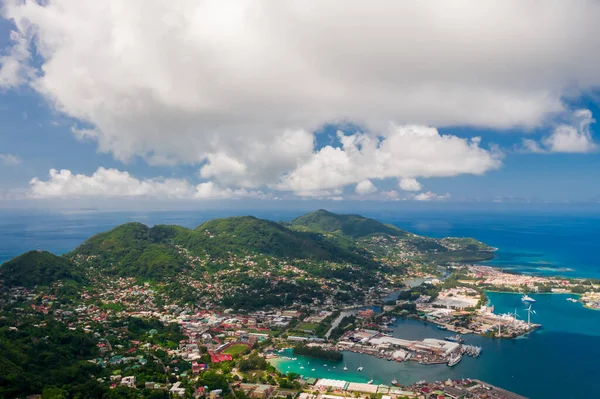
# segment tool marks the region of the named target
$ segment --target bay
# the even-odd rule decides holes
[[[595,361],[600,355],[600,312],[584,308],[581,304],[567,301],[573,295],[549,294],[532,295],[536,301],[533,306],[538,314],[532,316],[532,322],[541,323],[545,326],[540,330],[518,339],[500,339],[469,335],[464,336],[467,344],[481,346],[484,350],[479,358],[464,357],[459,364],[451,368],[445,365],[423,365],[413,362],[398,363],[351,352],[344,352],[344,362],[328,363],[326,368],[320,360],[299,356],[296,361],[281,359],[273,362],[281,372],[293,372],[309,377],[338,379],[356,382],[366,382],[373,378],[375,383],[389,384],[394,378],[402,384],[410,384],[419,380],[440,381],[448,379],[477,378],[533,399],[550,398],[587,398],[596,389],[595,382],[600,375]],[[393,328],[392,336],[414,340],[421,340],[425,338],[443,338],[450,333],[438,329],[435,325],[414,320],[399,320]],[[490,301],[498,313],[517,312],[520,318],[526,318],[525,305],[518,294],[500,293],[488,293]],[[361,373],[356,370],[361,365],[365,368]],[[343,371],[344,363],[349,371]]]
[[[315,367],[315,376],[345,379],[349,381],[365,382],[372,378],[377,382],[388,383],[394,378],[406,384],[420,379],[435,380],[469,377],[481,379],[532,398],[570,398],[595,397],[596,382],[600,376],[596,363],[600,355],[600,312],[583,308],[581,304],[568,302],[565,295],[534,295],[537,314],[533,320],[543,324],[544,328],[524,338],[513,340],[502,340],[468,336],[466,342],[484,347],[481,359],[466,358],[452,369],[444,365],[426,366],[413,363],[395,363],[367,356],[349,353],[345,356],[349,370],[343,373],[343,364],[323,366],[323,362],[311,363],[310,368],[306,365],[301,374],[309,375]],[[544,275],[560,274],[570,277],[600,277],[600,252],[597,247],[600,237],[600,212],[571,209],[557,212],[510,210],[396,209],[347,209],[334,211],[362,214],[419,234],[438,237],[449,236],[471,236],[498,248],[497,255],[489,264],[516,271]],[[136,221],[148,224],[176,224],[191,228],[213,218],[248,214],[277,221],[291,219],[311,209],[223,209],[221,210],[108,212],[86,211],[75,212],[0,210],[0,263],[28,250],[43,249],[59,254],[70,251],[92,235],[130,221]],[[416,321],[398,321],[393,335],[414,339],[448,335],[433,326]],[[490,293],[490,300],[500,313],[516,310],[521,318],[527,317],[519,295]],[[280,360],[280,367],[298,372],[293,365]],[[361,363],[365,369],[361,374],[355,370]]]

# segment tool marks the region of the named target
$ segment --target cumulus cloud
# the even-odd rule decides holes
[[[381,137],[359,133],[348,135],[338,131],[338,138],[342,144],[341,148],[327,146],[314,153],[310,158],[284,177],[276,187],[282,190],[301,191],[330,189],[360,182],[366,179],[405,178],[405,176],[436,177],[455,176],[461,174],[474,174],[478,175],[497,168],[501,165],[502,154],[495,151],[486,150],[481,147],[479,138],[465,139],[450,135],[441,135],[437,129],[421,126],[391,126]]]
[[[582,109],[575,112],[573,116],[577,124],[575,126],[571,125],[561,125],[556,128],[552,134],[543,140],[543,143],[548,150],[552,152],[581,153],[584,152],[590,152],[596,149],[596,145],[593,140],[590,130],[590,125],[595,122],[589,109]]]
[[[0,56],[0,88],[14,88],[27,82],[34,76],[34,69],[27,64],[31,58],[28,47],[29,41],[27,34],[24,35],[20,32],[12,31],[10,37],[14,44],[9,49],[7,54]]]
[[[8,88],[27,82],[61,113],[81,121],[85,129],[75,129],[78,137],[96,142],[99,149],[124,162],[139,155],[152,165],[198,164],[200,175],[223,186],[254,188],[279,181],[282,175],[294,176],[317,159],[349,156],[343,148],[315,151],[313,131],[328,122],[350,121],[361,125],[369,132],[384,132],[389,123],[434,126],[472,125],[499,128],[538,126],[554,114],[565,111],[561,98],[570,89],[585,90],[599,85],[600,5],[597,1],[554,2],[551,8],[542,2],[505,1],[399,2],[378,0],[374,2],[301,0],[276,3],[270,1],[118,0],[92,1],[74,0],[6,0],[2,14],[16,25],[12,46],[1,59],[0,86]],[[449,155],[444,151],[424,154],[435,166]],[[402,158],[406,153],[397,149],[388,155]],[[447,164],[450,172],[430,174],[455,175],[457,169]],[[482,153],[470,160],[479,163]]]
[[[218,199],[241,198],[269,199],[274,198],[272,195],[264,193],[260,191],[250,191],[243,188],[239,189],[223,188],[218,186],[212,182],[205,182],[197,185],[193,198],[200,199]]]
[[[366,179],[358,183],[355,188],[355,192],[360,195],[369,194],[371,194],[377,191],[376,187],[370,180]]]
[[[0,153],[0,165],[9,165],[9,166],[13,165],[17,165],[21,163],[21,159],[17,156],[12,154],[6,154]]]
[[[420,191],[422,188],[422,186],[416,179],[412,178],[401,178],[399,182],[399,186],[402,190],[407,191]]]
[[[34,177],[30,182],[30,197],[35,198],[90,197],[98,198],[107,197],[137,197],[183,199],[215,199],[245,197],[267,198],[262,192],[249,191],[244,189],[233,190],[228,188],[221,188],[210,181],[194,186],[184,179],[167,179],[163,178],[147,179],[138,179],[132,176],[128,172],[100,167],[92,175],[74,174],[69,170],[61,170],[51,169],[49,173],[49,179],[44,181]]]
[[[573,113],[570,124],[561,124],[555,128],[551,134],[543,138],[540,143],[532,139],[522,139],[522,149],[527,152],[542,153],[582,153],[591,152],[597,149],[597,144],[595,143],[590,130],[590,125],[595,122],[591,111],[587,109],[580,109]]]
[[[426,192],[423,192],[412,196],[412,199],[419,201],[441,200],[445,200],[450,198],[450,194],[448,193],[441,195],[439,195],[430,191]]]

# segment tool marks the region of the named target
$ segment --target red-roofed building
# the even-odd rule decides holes
[[[215,363],[219,363],[225,361],[230,361],[232,360],[232,356],[228,354],[224,354],[222,353],[218,354],[210,352],[209,353],[211,357],[211,362]]]

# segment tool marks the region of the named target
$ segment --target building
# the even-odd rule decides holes
[[[248,395],[253,398],[268,398],[272,394],[276,387],[270,385],[262,384],[250,384],[246,383],[244,384],[240,384],[240,388]]]
[[[179,381],[175,383],[170,390],[170,392],[174,395],[180,396],[184,396],[185,392],[185,388],[183,388],[179,385],[181,385],[181,382]]]
[[[134,388],[136,387],[136,378],[137,377],[133,376],[122,377],[120,384],[127,387]]]

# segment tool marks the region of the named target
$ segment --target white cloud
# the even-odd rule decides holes
[[[376,187],[370,180],[366,179],[356,184],[355,191],[358,195],[371,194],[377,191]]]
[[[522,139],[522,149],[527,152],[542,153],[584,153],[591,152],[597,149],[597,144],[595,143],[590,130],[590,125],[595,122],[591,111],[587,109],[580,109],[573,113],[570,124],[559,124],[550,135],[543,138],[540,143],[532,139]]]
[[[311,132],[326,122],[348,121],[358,123],[370,132],[383,132],[389,123],[436,126],[471,125],[499,128],[539,126],[555,113],[565,111],[561,99],[572,87],[584,91],[600,84],[600,3],[594,1],[556,2],[550,8],[544,2],[502,1],[461,1],[377,2],[300,0],[274,3],[270,1],[121,0],[56,0],[50,1],[6,0],[3,15],[15,23],[14,44],[1,59],[0,87],[13,87],[26,81],[59,111],[82,122],[87,129],[78,131],[77,136],[95,141],[99,149],[125,161],[139,155],[152,164],[198,164],[201,174],[221,185],[253,188],[278,181],[280,176],[311,162],[314,138]],[[446,156],[437,152],[420,154],[435,165]],[[342,150],[320,150],[317,156],[344,156]],[[453,165],[448,165],[447,176],[456,173]]]
[[[426,192],[423,192],[412,196],[412,199],[419,201],[441,200],[445,200],[450,198],[450,194],[448,193],[441,195],[439,195],[430,191]]]
[[[21,163],[21,159],[17,156],[12,154],[4,154],[0,153],[0,165],[5,165],[12,166],[17,165]]]
[[[28,64],[31,57],[28,49],[29,41],[27,34],[23,35],[17,32],[11,32],[10,37],[14,44],[5,55],[0,56],[0,88],[14,88],[25,83],[33,78],[34,70]],[[24,119],[27,119],[27,114],[24,112]]]
[[[259,191],[249,191],[245,189],[238,189],[222,188],[211,182],[205,182],[194,186],[184,179],[168,179],[163,178],[145,179],[137,179],[126,172],[115,169],[107,169],[101,167],[91,175],[74,174],[69,170],[59,170],[51,169],[49,173],[49,179],[45,181],[35,178],[30,181],[30,187],[29,196],[33,198],[67,198],[90,197],[98,198],[111,197],[137,197],[183,199],[217,199],[246,197],[261,198],[271,198]]]
[[[501,165],[502,154],[481,148],[479,138],[465,139],[450,135],[442,135],[434,128],[419,126],[391,126],[387,132],[381,137],[358,133],[353,135],[348,135],[338,132],[338,137],[342,144],[342,148],[324,147],[286,176],[275,187],[282,190],[300,191],[313,190],[324,190],[356,183],[368,179],[403,178],[407,176],[420,177],[438,177],[455,176],[461,174],[474,174],[478,175],[497,168]]]
[[[582,109],[575,112],[573,116],[577,126],[567,125],[561,125],[556,128],[552,134],[543,140],[543,143],[548,150],[552,152],[581,153],[590,152],[596,149],[596,145],[593,140],[590,130],[590,125],[595,122],[589,109]]]
[[[543,153],[547,151],[535,140],[533,139],[522,139],[522,150],[525,152],[539,153]]]
[[[260,191],[250,191],[243,188],[241,189],[222,188],[211,182],[206,182],[197,185],[195,195],[194,193],[193,198],[200,199],[218,199],[241,198],[273,199],[273,197]]]
[[[399,182],[399,186],[402,190],[409,191],[420,191],[422,188],[422,186],[416,179],[412,178],[401,178]]]
[[[49,173],[49,180],[45,181],[35,178],[30,181],[30,188],[31,196],[37,198],[66,197],[140,197],[145,196],[150,197],[183,198],[191,196],[194,188],[184,179],[152,179],[140,180],[133,177],[127,172],[120,171],[116,169],[107,169],[101,167],[91,175],[74,174],[69,170],[64,169],[59,171],[52,168]]]
[[[395,190],[391,190],[389,191],[382,191],[381,193],[381,197],[383,200],[398,201],[400,198],[399,192]]]

